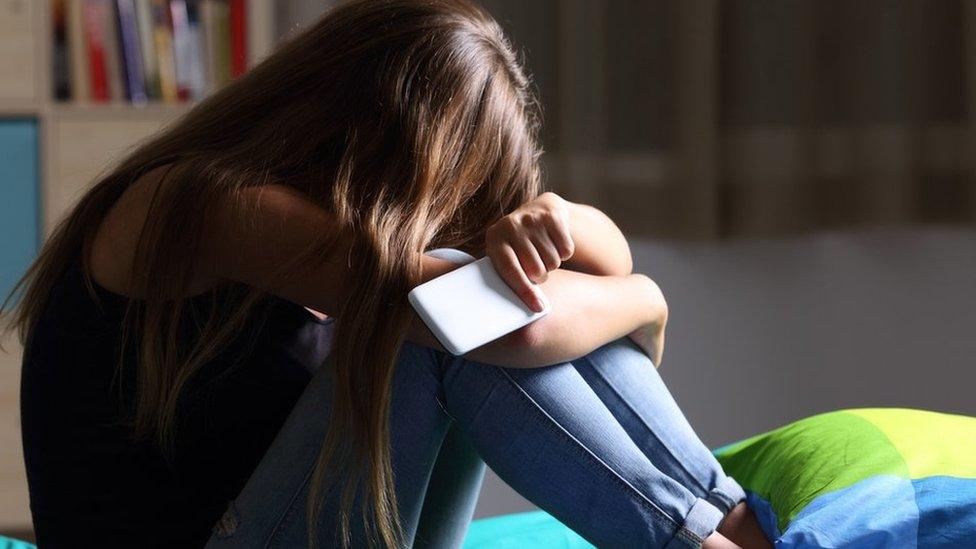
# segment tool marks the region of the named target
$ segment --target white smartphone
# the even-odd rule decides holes
[[[540,312],[531,311],[497,273],[488,257],[484,257],[414,288],[408,295],[409,302],[446,350],[453,355],[461,355],[518,329],[548,314],[550,308],[548,302],[543,298],[545,309]]]

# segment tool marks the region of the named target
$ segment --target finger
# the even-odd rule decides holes
[[[545,307],[536,287],[528,278],[522,268],[515,250],[507,244],[503,244],[489,252],[493,265],[500,276],[522,301],[532,310],[540,313]]]
[[[551,239],[547,231],[541,231],[532,235],[532,241],[539,256],[544,264],[547,271],[552,271],[560,267],[562,262],[559,251]]]
[[[520,236],[513,241],[509,241],[516,254],[524,272],[530,280],[536,283],[541,283],[546,280],[548,271],[544,262],[530,237],[526,236]]]
[[[570,259],[573,255],[575,250],[575,245],[570,230],[568,221],[558,216],[551,216],[547,218],[547,234],[554,245],[562,261]]]

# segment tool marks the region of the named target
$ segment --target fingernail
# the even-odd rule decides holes
[[[537,290],[535,294],[534,299],[535,304],[534,311],[537,312],[542,312],[545,308],[545,302],[541,295],[540,296]]]

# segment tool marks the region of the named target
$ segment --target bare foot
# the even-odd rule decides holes
[[[703,542],[702,549],[742,549],[741,547],[718,532],[715,532],[708,536]]]
[[[719,526],[718,532],[738,544],[745,549],[771,549],[772,545],[763,532],[752,510],[747,507],[745,503],[741,502],[733,508]]]

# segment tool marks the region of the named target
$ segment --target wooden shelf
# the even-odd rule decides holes
[[[0,99],[0,118],[5,117],[13,117],[38,116],[45,106],[41,103],[36,101],[11,99]]]
[[[60,118],[104,119],[113,120],[120,119],[170,118],[184,113],[193,107],[194,103],[166,103],[154,102],[138,105],[120,102],[99,104],[95,103],[72,103],[65,102],[52,104],[48,111],[54,116]]]
[[[81,103],[47,103],[32,101],[0,100],[0,118],[11,118],[32,117],[42,121],[47,117],[68,118],[102,119],[113,120],[121,118],[132,119],[168,118],[188,112],[196,103],[149,103],[141,105],[135,105],[127,103],[89,104]]]

